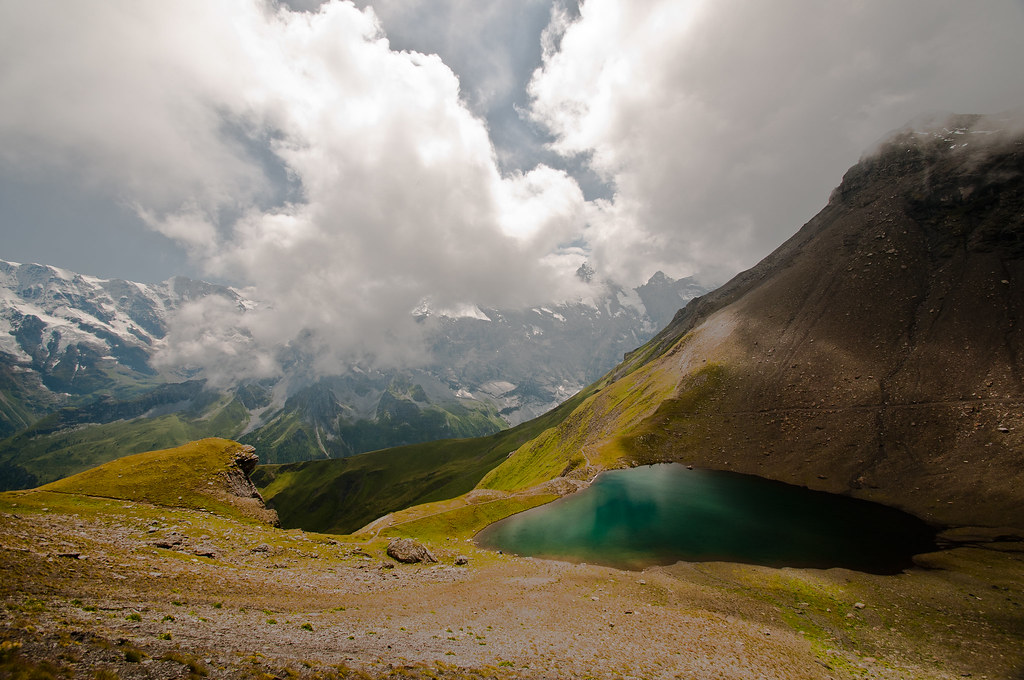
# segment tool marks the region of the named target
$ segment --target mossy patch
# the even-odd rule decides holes
[[[704,445],[707,436],[708,420],[702,416],[713,406],[727,379],[727,370],[723,364],[713,362],[707,363],[681,381],[675,394],[662,400],[654,411],[635,426],[617,436],[614,443],[626,456],[638,463],[660,462],[684,452]]]
[[[482,480],[477,488],[513,491],[526,489],[566,474],[579,467],[586,466],[598,469],[606,469],[621,466],[628,451],[619,444],[620,436],[644,420],[662,403],[672,395],[675,386],[670,375],[653,364],[641,367],[589,396],[562,421],[523,446]]]
[[[413,510],[422,510],[422,515],[418,517],[413,513],[408,514],[409,519],[397,521],[381,532],[381,536],[410,536],[421,540],[438,542],[449,539],[463,539],[471,537],[488,525],[519,512],[556,500],[558,496],[554,494],[533,494],[531,495],[512,496],[475,503],[465,502],[464,498],[446,502],[447,508],[433,512],[431,506],[424,506]]]

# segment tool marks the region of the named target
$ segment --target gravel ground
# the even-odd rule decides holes
[[[775,569],[723,563],[679,564],[636,572],[495,554],[455,541],[429,546],[440,562],[434,565],[402,565],[385,556],[386,543],[353,544],[331,537],[244,523],[206,513],[95,499],[86,507],[55,495],[35,493],[0,497],[0,597],[5,605],[0,614],[0,677],[18,677],[13,669],[26,668],[100,678],[268,677],[785,678],[1020,678],[1024,664],[1024,554],[1017,543],[962,548],[922,557],[920,567],[896,576],[872,576],[844,570]],[[467,566],[454,565],[457,556],[469,557]]]

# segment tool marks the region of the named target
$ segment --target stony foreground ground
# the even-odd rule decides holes
[[[346,543],[341,538],[276,529],[201,512],[51,493],[31,492],[0,496],[0,678],[284,678],[288,677],[553,678],[1024,678],[1024,545],[1011,539],[921,556],[915,569],[889,577],[840,570],[775,569],[723,563],[679,564],[633,571],[493,554],[453,540],[430,547],[440,561],[437,565],[401,565],[385,556],[385,542]],[[469,557],[467,566],[454,565],[458,556]]]

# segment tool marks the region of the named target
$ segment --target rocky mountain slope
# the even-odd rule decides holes
[[[1024,527],[1024,206],[1024,138],[999,119],[961,116],[938,128],[902,130],[848,171],[826,207],[775,252],[716,291],[689,302],[667,328],[596,385],[599,389],[555,427],[525,445],[482,479],[477,490],[522,496],[567,491],[563,482],[588,479],[597,469],[667,460],[747,473],[896,506],[936,524]],[[440,508],[429,506],[397,514],[388,521],[409,528]],[[472,516],[472,494],[443,508],[453,523]]]
[[[286,374],[275,380],[240,383],[226,389],[209,389],[200,377],[166,366],[158,372],[153,359],[168,342],[168,328],[188,303],[216,295],[243,312],[255,304],[233,289],[179,277],[157,285],[98,279],[46,266],[0,262],[0,461],[0,488],[21,488],[60,477],[121,455],[176,445],[205,436],[231,436],[259,446],[267,463],[342,457],[369,450],[445,438],[485,435],[547,411],[587,385],[670,320],[666,312],[705,290],[689,279],[675,281],[660,273],[633,292],[607,282],[592,284],[592,298],[525,310],[479,310],[457,315],[417,310],[418,318],[428,331],[432,361],[416,369],[382,371],[369,367],[338,376],[316,375],[301,357],[290,357]]]

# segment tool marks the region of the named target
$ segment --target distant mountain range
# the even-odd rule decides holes
[[[592,298],[525,309],[476,309],[458,316],[417,309],[417,319],[427,327],[432,361],[418,368],[399,370],[356,369],[346,375],[318,376],[294,360],[290,372],[279,380],[241,382],[227,389],[210,389],[200,376],[154,367],[153,357],[165,344],[175,313],[190,301],[217,295],[242,310],[253,304],[235,289],[180,277],[155,285],[91,277],[48,266],[0,261],[0,438],[0,488],[16,488],[52,480],[121,455],[177,445],[202,436],[227,436],[258,445],[263,462],[282,462],[346,456],[364,451],[442,438],[484,435],[536,416],[552,408],[613,367],[625,353],[646,341],[687,301],[707,291],[691,279],[673,280],[660,272],[632,291],[610,282],[592,282]],[[582,268],[579,276],[592,277],[594,272]]]

